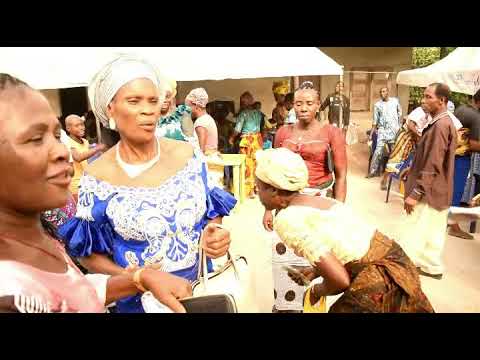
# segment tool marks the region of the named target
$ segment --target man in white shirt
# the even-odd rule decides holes
[[[432,119],[430,115],[425,113],[421,106],[415,109],[408,115],[407,120],[407,125],[409,128],[411,130],[420,137],[423,131],[428,125]],[[459,119],[451,112],[447,111],[448,114],[454,125],[457,130],[461,129],[463,126]]]
[[[295,111],[293,107],[294,99],[294,93],[290,93],[285,96],[285,100],[284,104],[288,112],[287,118],[285,120],[285,124],[295,124],[297,121],[296,115]]]

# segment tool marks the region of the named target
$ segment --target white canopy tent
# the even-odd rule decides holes
[[[441,82],[446,84],[450,87],[451,91],[473,95],[476,91],[480,89],[480,47],[459,47],[444,58],[429,66],[421,68],[399,72],[397,76],[397,84],[401,84],[411,86],[425,87],[434,82]]]
[[[105,64],[120,54],[135,54],[144,58],[156,65],[162,74],[179,81],[214,80],[279,77],[309,75],[343,75],[343,68],[316,47],[300,47],[296,48],[280,47],[176,47],[138,47],[130,48],[122,47],[100,48],[85,47],[67,48],[16,48],[2,47],[0,51],[0,72],[5,72],[24,80],[36,89],[55,89],[87,86],[94,74]]]

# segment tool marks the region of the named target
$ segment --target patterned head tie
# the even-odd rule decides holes
[[[198,88],[191,90],[189,94],[185,97],[186,102],[187,100],[191,102],[191,103],[200,107],[205,108],[208,103],[208,95],[205,89],[203,88]]]
[[[308,186],[308,178],[309,178],[307,166],[301,156],[285,148],[278,148],[255,152],[257,164],[255,175],[262,181],[278,189],[293,191],[299,191]]]
[[[283,80],[285,81],[278,81],[273,83],[272,90],[274,94],[281,95],[285,95],[290,92],[290,85],[288,80]]]
[[[92,110],[96,118],[101,122],[104,127],[109,128],[109,119],[107,113],[107,108],[121,87],[134,80],[144,78],[151,80],[158,89],[160,102],[162,102],[165,94],[164,83],[155,67],[143,59],[128,55],[121,55],[103,67],[94,77],[90,83],[88,89],[88,95]]]

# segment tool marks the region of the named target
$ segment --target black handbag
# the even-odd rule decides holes
[[[187,313],[237,313],[237,309],[234,297],[228,294],[219,294],[217,295],[211,295],[181,299],[180,301],[184,307]]]
[[[327,144],[328,148],[327,149],[327,169],[329,173],[334,173],[334,167],[333,152],[329,144]]]

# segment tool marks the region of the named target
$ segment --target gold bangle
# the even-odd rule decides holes
[[[137,270],[136,270],[133,276],[133,281],[138,290],[145,292],[147,291],[141,283],[141,274],[145,268],[141,268]]]

